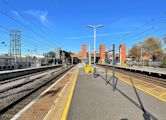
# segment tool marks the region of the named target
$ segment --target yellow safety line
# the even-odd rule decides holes
[[[146,93],[147,93],[156,98],[164,102],[166,102],[166,99],[160,98],[164,95],[162,94],[166,95],[163,93],[158,96],[149,92],[148,90],[144,90],[144,89],[136,85],[135,86],[136,88],[145,92]],[[121,75],[116,74],[116,75],[119,79],[120,80],[132,86],[133,86],[129,81],[125,80],[121,77],[119,76]],[[146,81],[141,81],[141,82],[152,85],[156,88],[157,87],[163,89],[163,87],[159,86],[149,83],[145,82]]]
[[[161,97],[165,95],[166,93],[166,92],[163,93],[159,95]]]
[[[155,86],[162,89],[166,89],[164,87],[158,86],[154,84],[146,82],[147,81],[137,80],[135,81],[140,81],[147,84]],[[118,76],[119,76],[121,75],[115,74]],[[121,77],[121,78],[122,78],[123,77]]]
[[[79,71],[79,67],[77,71],[77,72],[74,77],[74,82],[71,89],[68,99],[65,106],[64,110],[62,114],[61,120],[66,120],[68,112],[72,98],[75,87],[78,75]]]
[[[157,98],[162,101],[165,102],[166,102],[166,99],[160,98],[160,96],[155,95],[137,86],[135,86],[136,88],[141,90],[151,95],[156,98]],[[120,79],[118,80],[120,80],[132,86],[132,84],[124,80]],[[121,78],[119,75],[117,76],[120,78]]]
[[[158,88],[156,85],[154,88],[149,88],[147,91],[149,92],[154,90]]]

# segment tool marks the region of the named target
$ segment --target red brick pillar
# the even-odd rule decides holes
[[[105,63],[105,46],[106,45],[102,44],[100,46],[100,57],[101,63]]]
[[[121,46],[120,44],[119,51],[120,55],[119,53],[120,56],[120,63],[121,65],[126,62],[126,47],[123,43]]]
[[[86,45],[84,43],[82,46],[82,50],[81,55],[82,59],[86,59]]]

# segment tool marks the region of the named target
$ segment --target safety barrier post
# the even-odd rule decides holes
[[[106,62],[105,60],[106,64],[106,72],[105,70],[106,74],[105,73],[106,77],[105,75],[106,83],[106,85],[108,80],[107,75],[108,63],[108,52],[106,52]]]
[[[114,43],[112,47],[113,55],[113,68],[112,72],[113,80],[113,86],[115,83],[115,78],[114,80],[115,76],[115,45]]]

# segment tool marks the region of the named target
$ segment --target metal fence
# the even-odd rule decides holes
[[[136,61],[127,61],[126,64],[127,62],[127,66],[135,66],[133,65],[138,66],[148,66],[155,67],[159,67],[164,63],[161,61],[142,61],[144,62]]]

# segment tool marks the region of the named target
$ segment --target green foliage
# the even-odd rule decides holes
[[[139,58],[141,54],[141,50],[140,46],[136,45],[133,45],[131,49],[129,50],[129,54],[128,55],[133,57],[134,58]]]
[[[129,50],[129,54],[127,55],[134,57],[132,58],[136,58],[140,59],[141,55],[141,50],[142,52],[143,57],[145,55],[151,56],[150,57],[150,59],[157,60],[162,60],[164,54],[164,50],[163,50],[161,42],[158,38],[151,37],[147,39],[146,39],[139,44],[141,45],[133,45],[131,49]]]
[[[51,51],[47,53],[46,52],[45,56],[53,58],[55,57],[55,53],[52,51]]]
[[[164,53],[161,42],[158,38],[152,37],[149,38],[145,40],[141,43],[141,47],[144,48],[144,54],[148,54],[152,57],[150,58],[153,59],[153,57],[157,60],[162,60]]]

